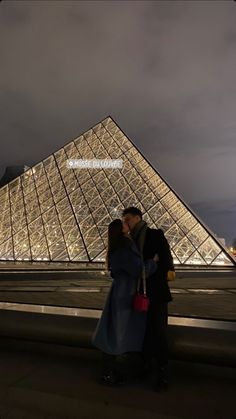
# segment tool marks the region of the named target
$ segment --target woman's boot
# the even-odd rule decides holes
[[[116,364],[116,357],[117,356],[104,353],[103,352],[102,363],[102,373],[100,381],[101,383],[102,384],[110,386],[115,386],[124,384],[125,381],[123,376],[117,371]]]

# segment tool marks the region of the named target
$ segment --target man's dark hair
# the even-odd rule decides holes
[[[125,208],[122,213],[122,216],[124,216],[128,214],[131,214],[135,216],[135,215],[139,215],[141,218],[142,220],[142,213],[140,209],[136,207],[132,206],[131,207]]]

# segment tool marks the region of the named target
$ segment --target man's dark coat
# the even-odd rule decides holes
[[[145,240],[143,250],[143,256],[144,260],[151,258],[157,253],[159,258],[157,271],[151,276],[147,278],[147,293],[149,297],[152,304],[158,302],[162,303],[171,301],[172,299],[168,284],[167,277],[167,272],[170,270],[174,270],[173,260],[168,242],[164,235],[163,231],[160,229],[152,229],[147,227]]]

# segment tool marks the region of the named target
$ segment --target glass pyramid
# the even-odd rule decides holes
[[[27,261],[102,262],[105,257],[107,226],[115,218],[119,217],[124,207],[134,205],[140,208],[150,227],[162,228],[170,244],[175,263],[185,265],[235,265],[234,260],[203,224],[173,191],[121,130],[110,116],[45,159],[0,189],[1,212],[0,217],[0,260]],[[80,168],[72,169],[68,167],[68,159],[121,159],[123,163],[122,168]]]

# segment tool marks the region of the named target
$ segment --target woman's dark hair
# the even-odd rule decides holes
[[[124,236],[122,229],[123,225],[122,226],[122,221],[119,219],[115,219],[109,224],[108,229],[108,239],[107,260],[107,265],[109,269],[109,267],[110,257],[113,252],[121,247],[127,247],[131,244],[131,240],[128,238]]]

